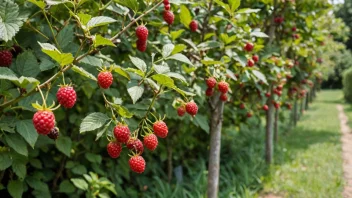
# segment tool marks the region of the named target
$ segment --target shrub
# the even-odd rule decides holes
[[[343,89],[344,97],[347,102],[352,103],[352,68],[350,68],[344,72],[343,75]]]

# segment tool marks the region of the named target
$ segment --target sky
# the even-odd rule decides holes
[[[336,3],[334,4],[340,3],[344,3],[344,0],[328,0],[332,3]]]

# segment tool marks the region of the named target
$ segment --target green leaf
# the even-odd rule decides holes
[[[75,190],[74,186],[68,181],[70,180],[63,180],[60,184],[59,188],[59,192],[65,193],[69,194],[74,192]]]
[[[8,80],[13,81],[18,81],[18,77],[16,75],[11,69],[4,67],[0,67],[0,79]]]
[[[249,34],[253,37],[267,38],[270,37],[266,34],[262,32],[252,32]]]
[[[34,148],[36,142],[38,138],[38,134],[35,129],[33,125],[32,120],[21,120],[16,122],[16,129],[19,134],[25,139],[32,148]]]
[[[78,188],[82,190],[88,190],[88,184],[85,180],[77,178],[73,178],[72,180],[71,178],[71,182]]]
[[[173,72],[168,72],[166,75],[173,78],[177,79],[187,84],[187,82],[185,78],[181,74]]]
[[[69,137],[65,137],[61,136],[55,141],[57,149],[63,153],[67,156],[70,157],[71,150],[72,144],[72,142],[70,138]]]
[[[86,26],[88,22],[89,22],[92,17],[91,15],[82,13],[81,13],[77,14],[77,15],[81,23],[85,26]]]
[[[97,81],[96,77],[92,74],[80,67],[74,65],[71,69],[76,72],[83,76],[91,79],[95,81]]]
[[[183,29],[181,29],[177,31],[173,31],[170,33],[172,41],[173,40],[175,40],[180,37],[185,30]]]
[[[260,80],[267,84],[268,84],[267,80],[264,74],[259,71],[255,70],[252,71],[252,72],[254,76],[258,78]]]
[[[49,56],[54,60],[58,62],[61,66],[64,66],[72,63],[74,59],[73,55],[69,53],[62,53],[54,46],[48,43],[42,43],[38,42],[41,47],[42,47],[42,51]]]
[[[85,156],[87,160],[93,163],[96,163],[101,164],[102,160],[102,159],[101,155],[90,153],[86,153]]]
[[[44,9],[45,7],[45,2],[44,4],[43,0],[28,0],[28,2],[30,2],[38,6],[39,8]]]
[[[230,6],[231,6],[231,11],[233,12],[239,7],[241,2],[239,1],[241,0],[230,0],[228,1]]]
[[[0,152],[0,169],[1,171],[6,169],[10,167],[12,164],[12,160],[8,152]]]
[[[105,16],[97,16],[99,17],[95,17],[91,18],[87,24],[88,29],[92,29],[92,28],[105,25],[116,22],[116,20],[112,18]]]
[[[41,71],[44,71],[49,70],[55,67],[56,65],[55,63],[45,58],[42,58],[41,61],[40,66],[39,66]]]
[[[31,176],[26,178],[26,183],[32,188],[38,191],[42,194],[44,193],[48,193],[50,192],[49,189],[48,184],[45,183],[38,178],[36,178]]]
[[[101,36],[102,35],[97,34],[93,39],[94,47],[103,46],[111,46],[116,47],[116,45],[110,40]]]
[[[170,72],[170,68],[168,66],[158,65],[154,65],[154,70],[159,74],[166,73]]]
[[[187,48],[187,46],[183,44],[177,44],[172,52],[172,54],[176,54],[183,51],[183,50]]]
[[[173,44],[167,44],[163,46],[162,52],[162,56],[165,58],[169,56],[172,52],[175,47]]]
[[[58,43],[61,48],[62,49],[63,49],[69,45],[69,44],[73,42],[74,37],[74,33],[73,30],[74,26],[70,25],[67,25],[59,32],[56,38]]]
[[[5,136],[5,139],[9,146],[15,150],[18,153],[22,155],[27,156],[28,154],[27,146],[25,142],[21,137],[16,134],[10,134]]]
[[[21,180],[23,180],[25,177],[27,173],[26,164],[21,160],[14,160],[12,165],[12,169],[15,173],[20,179]]]
[[[137,0],[115,0],[115,2],[119,4],[127,7],[131,9],[135,12],[137,12],[139,8],[139,6]]]
[[[144,72],[146,72],[147,66],[145,62],[143,60],[136,57],[129,56],[130,59],[135,66],[140,70]]]
[[[189,29],[189,24],[191,23],[192,19],[191,13],[190,12],[186,6],[185,5],[181,5],[180,8],[181,12],[180,10],[180,20],[183,25],[188,29]]]
[[[127,90],[133,102],[134,105],[139,98],[140,100],[140,98],[143,94],[144,90],[144,86],[142,85],[138,85],[138,82],[129,82],[127,85]]]
[[[87,64],[92,66],[101,67],[103,62],[101,59],[93,56],[87,56],[83,58],[80,62],[81,63]]]
[[[109,121],[109,117],[105,114],[99,112],[95,112],[90,114],[83,119],[81,124],[80,127],[80,133],[86,132],[88,131],[92,131],[101,127],[105,124],[108,119]]]
[[[217,48],[221,46],[221,43],[217,41],[208,41],[204,42],[198,45],[198,48],[209,49],[213,48]]]
[[[248,8],[244,8],[237,11],[238,14],[243,14],[256,13],[260,11],[260,9],[252,9]]]
[[[167,58],[167,59],[171,59],[179,61],[193,66],[192,62],[184,55],[179,53],[177,54],[175,54]]]
[[[220,0],[215,0],[213,1],[222,7],[232,16],[233,15],[231,9],[229,5],[225,3]]]
[[[87,168],[84,166],[80,164],[76,166],[71,169],[72,173],[79,175],[82,175],[87,173]]]
[[[195,115],[195,120],[196,124],[200,126],[205,132],[209,133],[209,125],[207,117],[203,115],[197,115],[196,117]]]
[[[107,129],[108,130],[111,123],[111,121],[109,122],[101,129],[99,131],[96,136],[96,137],[95,141],[99,140],[101,136],[105,133],[106,133]]]
[[[27,18],[27,17],[19,15],[19,6],[13,1],[6,1],[2,0],[1,2],[0,0],[0,40],[2,40],[6,42],[12,39],[16,34],[19,30],[23,23]]]
[[[8,184],[7,188],[10,195],[14,198],[21,198],[23,193],[23,182],[18,180],[11,180]]]
[[[38,159],[32,158],[32,160],[31,158],[29,162],[31,165],[32,166],[38,169],[42,169],[43,167],[41,161]]]
[[[133,113],[129,112],[128,109],[122,106],[117,104],[113,104],[112,106],[113,106],[120,116],[125,118],[129,118],[133,117]]]
[[[116,13],[120,15],[125,16],[129,13],[129,9],[126,7],[115,3],[111,3],[106,9]]]
[[[164,74],[156,74],[152,76],[152,80],[153,78],[158,84],[163,85],[167,87],[173,88],[174,86],[175,88],[174,82],[170,77]]]
[[[114,66],[114,71],[118,73],[120,75],[128,79],[129,81],[130,79],[130,75],[119,66]]]

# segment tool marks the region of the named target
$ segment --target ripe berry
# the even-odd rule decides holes
[[[189,101],[186,105],[186,109],[187,113],[191,115],[191,116],[195,116],[196,115],[198,111],[198,107],[196,103],[192,101],[190,103]]]
[[[169,1],[170,0],[165,0],[163,1],[164,5],[166,5],[170,4]]]
[[[253,50],[254,46],[255,45],[249,42],[247,42],[244,48],[245,51],[249,52]]]
[[[171,7],[170,4],[166,4],[165,6],[164,4],[164,9],[168,11],[168,9],[169,11]]]
[[[252,58],[255,63],[257,63],[259,60],[259,56],[257,55],[253,55]]]
[[[163,14],[163,17],[166,23],[170,25],[174,22],[174,15],[171,11],[167,10],[165,10]]]
[[[153,134],[149,134],[145,136],[144,135],[144,139],[143,142],[146,148],[147,148],[152,151],[154,151],[158,145],[158,141],[157,137]]]
[[[265,95],[268,99],[271,95],[271,93],[267,92],[266,94],[265,92]]]
[[[108,89],[111,85],[113,82],[113,77],[111,73],[112,72],[107,71],[103,71],[98,74],[98,83],[100,87],[104,89]]]
[[[110,157],[113,158],[117,158],[119,157],[122,150],[122,145],[120,143],[114,142],[110,142],[107,146],[107,151]]]
[[[138,155],[134,156],[129,159],[129,165],[131,170],[137,173],[143,173],[145,169],[146,163],[143,157]]]
[[[207,88],[206,92],[206,96],[210,97],[211,96],[213,95],[214,91],[212,88]]]
[[[186,112],[185,106],[181,105],[183,106],[180,106],[177,110],[178,116],[182,117],[182,115],[183,117]]]
[[[275,101],[272,102],[275,108],[278,109],[280,108],[280,103]]]
[[[11,65],[12,61],[12,57],[13,57],[11,52],[6,50],[2,50],[4,51],[0,51],[0,67],[9,67]]]
[[[153,128],[155,135],[161,138],[165,138],[167,136],[168,132],[168,128],[166,124],[166,123],[161,120],[158,121],[153,124]]]
[[[138,40],[145,41],[148,39],[148,29],[143,25],[141,25],[137,27],[136,30],[136,35],[138,39]]]
[[[221,100],[225,102],[229,99],[228,98],[227,94],[221,94],[220,99]]]
[[[281,91],[283,89],[283,85],[278,85],[277,88],[277,90]]]
[[[249,118],[252,117],[252,113],[250,112],[249,112],[245,115]]]
[[[137,49],[141,52],[145,52],[147,48],[147,41],[139,40],[137,40],[136,43]]]
[[[213,77],[209,77],[206,81],[207,87],[210,88],[214,88],[215,87],[217,82],[215,78]]]
[[[74,105],[76,101],[77,97],[76,93],[73,87],[69,86],[61,86],[58,91],[56,97],[57,95],[57,99],[59,103],[59,104],[66,108],[72,108]]]
[[[51,139],[52,139],[56,140],[59,136],[59,132],[58,128],[54,127],[47,136]]]
[[[120,123],[116,126],[115,125],[114,131],[114,135],[117,141],[121,143],[127,143],[128,139],[129,141],[130,135],[130,131],[127,125],[124,125]]]
[[[144,150],[143,144],[141,140],[134,138],[130,138],[126,144],[127,148],[137,153],[142,154]]]
[[[190,28],[192,32],[196,32],[198,28],[198,22],[196,20],[192,20],[189,25]]]
[[[254,62],[252,59],[248,59],[247,64],[249,67],[253,67],[255,63]]]
[[[269,109],[270,108],[266,105],[264,105],[263,108],[264,111],[268,111]]]
[[[39,134],[46,135],[51,132],[55,125],[55,117],[52,111],[48,110],[38,110],[34,115],[32,120],[33,122],[33,124],[36,130]]]
[[[295,39],[299,39],[300,37],[300,35],[298,34],[293,34],[293,38]]]
[[[294,25],[294,27],[292,27],[292,31],[294,32],[298,30],[297,29]]]
[[[229,84],[227,82],[223,81],[222,81],[218,83],[218,88],[221,93],[227,93],[229,88]]]
[[[239,107],[241,108],[239,109],[245,109],[245,104],[243,103],[241,103]]]

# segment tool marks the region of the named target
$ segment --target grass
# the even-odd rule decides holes
[[[281,136],[280,142],[276,148],[277,152],[275,165],[271,167],[269,176],[265,177],[264,182],[264,193],[272,193],[280,195],[284,197],[302,197],[306,198],[333,197],[335,198],[342,197],[343,179],[339,120],[336,105],[341,102],[342,95],[341,91],[323,91],[319,93],[317,98],[299,122],[297,127]],[[352,107],[351,109],[351,117],[352,115]]]

